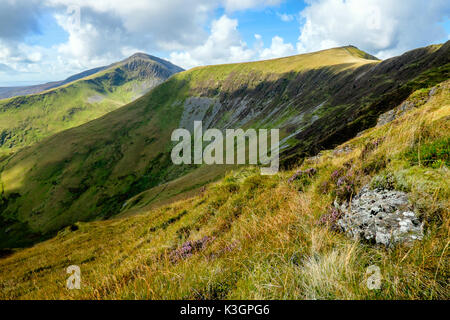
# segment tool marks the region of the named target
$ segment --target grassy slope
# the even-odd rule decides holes
[[[228,64],[194,68],[188,73],[178,75],[179,81],[189,81],[189,85],[193,92],[202,91],[206,85],[208,90],[212,90],[231,93],[238,87],[247,81],[249,75],[259,74],[246,84],[247,89],[254,89],[261,83],[262,79],[269,79],[273,81],[288,73],[304,72],[328,66],[336,67],[334,72],[338,73],[348,69],[352,70],[361,66],[377,62],[375,58],[356,48],[349,46],[320,52],[270,60],[236,64]],[[131,198],[122,210],[128,215],[138,212],[145,208],[157,206],[177,199],[188,197],[197,192],[207,183],[215,180],[226,172],[233,168],[233,166],[206,166],[189,173],[177,179],[151,189]],[[232,87],[228,86],[232,83]],[[180,100],[184,98],[180,96]],[[273,126],[273,123],[268,125]],[[255,127],[251,125],[246,126]]]
[[[242,85],[239,81],[247,78],[251,79],[257,69],[268,77],[275,78],[271,70],[278,70],[283,77],[290,69],[295,76],[295,72],[302,70],[306,72],[308,68],[320,68],[322,63],[336,66],[335,74],[339,74],[342,68],[355,68],[369,64],[373,66],[372,61],[358,59],[368,55],[353,47],[347,47],[319,52],[317,56],[310,54],[253,63],[224,65],[197,68],[194,72],[177,75],[183,79],[188,79],[193,92],[204,92],[204,88],[211,90],[230,94]],[[218,177],[230,168],[219,166],[213,166],[200,168],[180,178],[162,185],[145,191],[131,198],[122,209],[122,215],[127,215],[138,212],[144,208],[148,209],[192,194],[199,191],[204,184],[211,181],[212,177]],[[442,80],[448,78],[449,64],[441,69],[427,71],[419,77],[404,84],[411,92],[418,88],[432,86]],[[312,151],[312,147],[308,149],[303,145],[311,136],[313,141],[317,142],[316,133],[309,131],[310,137],[304,137],[299,146],[293,138],[292,149]],[[330,116],[335,117],[340,110],[339,106],[330,107]],[[261,83],[255,80],[246,84],[251,89],[252,85],[256,88]],[[366,117],[373,117],[373,110],[366,111]],[[332,127],[335,121],[322,121],[327,125]],[[433,46],[426,49],[434,51],[442,46]],[[385,103],[385,99],[381,93],[378,97],[375,93],[376,97]],[[327,115],[326,109],[317,114],[321,116]],[[266,123],[264,128],[273,127],[274,123]],[[354,129],[357,132],[363,129],[362,125]],[[333,129],[321,128],[325,133]],[[255,127],[253,122],[246,126]],[[380,86],[386,92],[383,82]],[[349,49],[352,56],[346,55]],[[369,85],[374,90],[375,84]],[[289,133],[282,132],[282,137]],[[375,100],[378,104],[378,99],[370,98]],[[317,122],[311,127],[316,127]],[[333,61],[333,57],[339,57]],[[379,109],[376,114],[380,113]]]
[[[145,172],[155,166],[146,162],[159,156],[167,146],[171,131],[178,123],[176,114],[182,112],[171,107],[170,93],[174,89],[169,81],[156,89],[152,95],[143,97],[130,106],[113,111],[97,120],[50,137],[42,143],[18,153],[12,159],[20,164],[15,169],[2,172],[2,185],[6,193],[16,190],[27,196],[28,200],[18,217],[10,217],[14,220],[30,221],[30,225],[16,225],[9,234],[4,233],[0,235],[14,242],[20,239],[25,242],[29,241],[26,235],[35,230],[57,230],[71,221],[89,220],[96,216],[103,216],[108,213],[102,210],[111,206],[120,207],[127,198],[123,194],[128,193],[135,171]],[[156,185],[151,176],[144,182],[152,186]],[[34,177],[27,177],[23,172],[35,172]],[[65,201],[71,200],[76,203],[68,208]],[[149,113],[143,106],[155,106]],[[107,192],[115,192],[116,197],[109,197]],[[8,200],[8,205],[16,206],[15,201]],[[39,213],[44,209],[49,210],[44,214]],[[9,214],[3,210],[3,218]],[[32,191],[41,190],[37,194]],[[160,100],[167,103],[159,104]],[[103,209],[98,203],[104,204]],[[152,103],[155,99],[159,103]]]
[[[145,57],[141,58],[132,57],[94,74],[43,93],[0,100],[0,156],[9,154],[40,141],[56,133],[82,124],[97,118],[118,108],[134,100],[144,94],[151,88],[165,80],[171,74],[161,65]],[[129,66],[136,61],[140,62],[138,68],[133,70]]]
[[[179,124],[183,105],[176,103],[198,93],[212,81],[216,81],[224,92],[242,83],[257,84],[268,79],[274,81],[282,76],[287,70],[298,71],[326,66],[336,66],[335,74],[347,69],[353,69],[374,61],[361,59],[359,50],[348,48],[338,48],[317,53],[267,61],[242,64],[211,66],[177,74],[147,95],[127,106],[104,116],[97,120],[48,138],[42,143],[18,153],[3,163],[5,167],[1,175],[3,199],[3,217],[7,224],[14,224],[11,231],[0,236],[4,246],[22,245],[40,237],[39,233],[57,230],[70,223],[108,217],[119,212],[126,200],[141,192],[181,176],[195,168],[170,166],[170,134]],[[163,193],[166,198],[170,198],[195,187],[203,185],[224,173],[223,168],[218,167],[203,175],[197,175],[195,180],[186,180],[186,185],[171,183],[178,190]],[[247,76],[250,71],[258,72],[254,78]],[[16,195],[22,196],[16,200]]]
[[[233,101],[249,97],[254,102],[246,107],[250,110],[267,101],[271,101],[267,109],[278,108],[292,112],[287,118],[309,111],[329,97],[331,101],[322,112],[323,119],[310,125],[307,138],[294,139],[295,151],[313,152],[326,137],[334,143],[344,141],[372,124],[366,117],[374,118],[414,88],[405,89],[389,103],[381,105],[398,86],[406,83],[423,71],[444,63],[449,44],[443,49],[439,46],[420,49],[398,58],[383,62],[363,59],[365,54],[353,47],[338,48],[317,53],[252,63],[203,67],[178,74],[140,99],[85,125],[67,130],[17,154],[2,163],[1,181],[2,195],[0,202],[1,220],[0,247],[24,246],[54,235],[56,231],[75,222],[109,218],[118,214],[125,215],[182,197],[186,192],[193,193],[203,185],[223,175],[226,167],[200,168],[200,172],[192,172],[194,166],[174,167],[170,160],[170,133],[178,126],[183,110],[183,102],[189,97],[214,97],[223,102],[224,109],[234,113]],[[431,82],[429,74],[424,79],[433,85],[448,72],[448,65],[434,72],[438,75]],[[291,134],[298,126],[282,128],[282,135]],[[253,126],[262,118],[254,118],[244,126]],[[347,123],[352,123],[356,127],[341,133]],[[359,112],[359,120],[352,122],[352,117]],[[279,120],[286,115],[282,113],[272,119]],[[269,126],[277,126],[274,120]]]
[[[340,68],[346,68],[355,67],[367,64],[369,62],[380,62],[374,58],[368,58],[364,52],[354,47],[349,46],[325,50],[317,52],[269,60],[235,64],[227,64],[203,67],[199,67],[192,69],[195,79],[199,81],[204,80],[211,80],[211,73],[215,76],[215,80],[224,80],[228,77],[230,73],[235,72],[241,73],[246,75],[252,72],[258,72],[273,74],[281,74],[290,72],[294,72],[312,70],[325,66],[336,66]]]
[[[449,258],[449,214],[450,176],[448,170],[448,149],[450,106],[450,82],[441,83],[436,94],[428,101],[429,88],[417,91],[408,99],[420,106],[391,123],[368,131],[333,151],[322,152],[321,157],[308,159],[299,169],[315,168],[319,171],[315,177],[290,184],[286,182],[295,170],[268,177],[260,176],[258,169],[248,168],[229,173],[225,179],[209,186],[201,195],[131,217],[100,222],[80,223],[59,233],[57,237],[16,253],[0,260],[0,298],[9,299],[86,299],[182,299],[379,299],[448,299],[450,295],[448,282]],[[410,197],[425,223],[426,233],[425,239],[411,247],[400,246],[390,250],[355,242],[317,222],[332,203],[338,190],[330,177],[335,170],[351,171],[356,174],[349,185],[355,193],[369,181],[384,181],[387,176],[395,188],[410,192]],[[211,238],[204,248],[181,260],[171,260],[171,252],[189,240],[196,241],[206,236]],[[80,265],[82,274],[82,290],[65,290],[65,268],[71,264]],[[381,290],[370,291],[365,284],[367,280],[366,268],[371,265],[379,265],[383,277]]]

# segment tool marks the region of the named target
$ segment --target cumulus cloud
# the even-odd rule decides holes
[[[238,25],[238,21],[235,19],[230,19],[227,15],[223,15],[222,17],[212,22],[211,33],[205,42],[189,51],[177,52],[172,52],[169,59],[174,63],[184,67],[188,68],[204,64],[217,64],[229,62],[238,62],[250,60],[253,57],[254,53],[251,49],[249,49],[246,43],[242,41],[241,37],[237,29]]]
[[[36,48],[49,60],[53,60],[55,64],[61,62],[67,72],[73,72],[113,62],[136,51],[157,52],[176,52],[172,55],[187,61],[191,61],[188,65],[219,62],[225,62],[227,55],[231,61],[248,59],[249,52],[241,41],[233,21],[224,19],[214,22],[209,35],[204,26],[219,6],[230,12],[276,5],[283,0],[172,0],[168,1],[116,0],[9,0],[0,5],[0,28],[0,39],[4,40],[3,45],[8,46],[15,55],[19,56],[18,43],[5,43],[7,37],[23,41],[27,34],[38,33],[38,20],[44,10],[52,14],[61,28],[68,33],[68,41],[54,46],[52,53]],[[11,54],[7,60],[11,63]]]
[[[261,53],[260,54],[260,58],[263,59],[268,59],[288,56],[293,55],[296,53],[295,49],[291,43],[285,43],[283,38],[279,37],[280,36],[276,36],[272,38],[272,40],[270,48],[263,49]]]
[[[273,37],[270,48],[264,48],[264,43],[261,35],[255,33],[255,45],[251,48],[241,38],[238,28],[238,20],[229,18],[227,15],[223,15],[220,19],[214,20],[211,27],[211,34],[204,43],[188,51],[179,51],[170,53],[170,61],[187,69],[197,66],[204,65],[243,62],[255,60],[276,58],[295,54],[295,50],[293,45],[289,43],[285,43],[283,38],[277,36]]]
[[[283,13],[277,13],[278,17],[284,22],[290,22],[294,20],[294,15]]]
[[[11,70],[15,70],[21,72],[26,71],[42,60],[43,56],[38,47],[31,47],[19,42],[15,41],[5,40],[0,38],[0,63],[7,67]],[[5,66],[2,70],[6,70]],[[33,67],[36,69],[36,66]]]
[[[24,78],[48,76],[52,79],[60,78],[89,68],[108,64],[138,51],[143,51],[169,58],[175,63],[187,68],[199,65],[247,61],[273,58],[350,44],[383,58],[398,54],[407,50],[447,38],[441,22],[449,18],[450,4],[448,0],[417,0],[401,1],[379,0],[306,0],[307,7],[298,15],[280,13],[276,14],[282,21],[291,22],[301,17],[299,29],[294,31],[299,38],[296,44],[288,43],[277,34],[265,47],[262,35],[255,35],[255,43],[250,46],[243,40],[239,31],[238,20],[231,17],[238,11],[278,6],[284,0],[173,0],[167,1],[141,0],[8,0],[0,2],[0,61],[4,73],[16,69],[18,78],[25,73]],[[57,23],[67,34],[67,40],[45,47],[27,42],[27,36],[40,34],[40,24],[43,17],[54,17]],[[212,20],[218,8],[225,9],[225,14]],[[76,8],[80,8],[79,25],[76,18]]]
[[[21,39],[28,34],[39,32],[39,22],[38,24],[39,17],[42,12],[42,9],[38,1],[34,0],[9,0],[0,2],[0,38],[4,39],[13,40]]]
[[[227,11],[235,11],[248,9],[253,8],[260,8],[270,6],[274,6],[279,4],[283,1],[281,0],[224,0],[224,5]]]
[[[380,57],[384,58],[399,54],[410,49],[426,45],[433,41],[438,41],[446,36],[445,30],[438,24],[449,17],[450,9],[450,2],[446,0],[431,0],[427,1],[417,0],[402,1],[380,0],[308,0],[308,6],[301,13],[303,21],[297,46],[298,52],[309,52],[337,46],[352,44]]]
[[[9,0],[0,2],[0,56],[1,72],[10,75],[16,74],[27,66],[29,66],[39,61],[43,57],[40,53],[33,51],[28,51],[26,47],[22,42],[25,37],[40,33],[39,22],[39,18],[45,11],[37,0]]]
[[[200,44],[208,35],[204,27],[215,8],[222,3],[218,0],[172,0],[168,1],[116,0],[9,0],[0,2],[0,62],[18,70],[36,70],[31,64],[40,54],[42,73],[47,75],[51,73],[55,76],[66,75],[88,68],[111,63],[137,51],[144,51],[153,53],[192,48]],[[45,13],[47,18],[53,16],[58,24],[68,35],[67,41],[56,44],[49,48],[25,45],[27,36],[40,33],[39,23]],[[53,73],[56,69],[57,75]]]
[[[120,0],[80,0],[75,3],[80,7],[80,26],[74,29],[72,15],[65,12],[56,15],[59,24],[69,35],[69,41],[59,47],[60,53],[72,58],[79,63],[115,59],[123,57],[124,51],[156,51],[173,50],[190,47],[200,43],[207,35],[202,26],[206,21],[210,12],[214,9],[214,3],[208,0],[175,0],[162,2],[158,1]],[[75,2],[71,0],[48,0],[48,4],[57,7],[69,7]]]

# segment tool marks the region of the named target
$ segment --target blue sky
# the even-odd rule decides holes
[[[280,5],[263,9],[256,9],[232,13],[230,17],[238,19],[239,23],[239,29],[245,41],[253,43],[255,33],[261,34],[264,40],[269,41],[275,36],[282,36],[287,42],[295,43],[299,35],[299,14],[306,6],[303,1],[290,0],[281,3]],[[287,15],[290,21],[283,21],[279,15]],[[223,9],[217,11],[217,17],[225,13]]]
[[[414,48],[447,41],[450,33],[450,2],[446,0],[417,0],[401,1],[379,0],[167,0],[163,2],[156,0],[10,0],[0,2],[0,86],[23,85],[62,79],[75,73],[91,68],[115,62],[139,51],[159,56],[185,68],[201,65],[268,59],[319,50],[337,46],[352,44],[383,59],[397,55]]]

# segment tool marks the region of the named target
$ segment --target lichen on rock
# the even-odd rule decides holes
[[[414,108],[416,108],[416,104],[414,102],[406,101],[399,106],[379,116],[378,122],[377,123],[377,127],[382,126],[395,120]]]
[[[423,239],[423,224],[413,210],[406,193],[398,191],[394,191],[381,189],[370,190],[366,185],[358,195],[351,200],[350,204],[341,206],[338,208],[345,213],[336,225],[350,237],[362,239],[389,247],[402,243],[409,244],[415,241]]]

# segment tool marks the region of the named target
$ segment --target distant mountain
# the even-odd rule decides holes
[[[170,158],[172,130],[181,127],[190,129],[194,120],[202,120],[205,128],[280,128],[282,149],[281,158],[284,167],[294,166],[304,158],[344,142],[361,132],[376,125],[378,116],[396,107],[416,90],[433,86],[449,78],[450,62],[450,41],[443,45],[432,46],[411,51],[389,60],[381,61],[352,46],[338,48],[284,58],[258,62],[199,67],[175,75],[139,99],[100,118],[59,133],[17,153],[0,163],[2,194],[0,203],[0,233],[0,246],[8,247],[29,244],[53,235],[62,228],[75,222],[105,219],[115,216],[137,213],[154,205],[182,197],[214,180],[228,169],[224,166],[174,166]],[[145,64],[148,68],[138,67],[144,61],[140,58],[133,58],[113,72],[104,71],[75,84],[98,89],[97,93],[82,96],[94,99],[121,82],[131,74],[148,73],[162,67],[156,62]],[[58,118],[72,116],[67,109]],[[48,108],[47,98],[43,98],[42,109]],[[8,108],[13,111],[16,104],[8,103]],[[59,89],[62,95],[69,87]],[[53,125],[45,118],[45,126]],[[24,104],[18,103],[19,111]]]
[[[57,132],[79,125],[99,117],[121,106],[138,98],[174,74],[184,70],[167,61],[142,53],[138,53],[122,61],[106,67],[102,67],[86,71],[70,77],[63,81],[50,83],[38,86],[24,87],[8,93],[11,94],[32,94],[0,100],[0,155],[8,154],[25,146],[29,146],[38,141]]]
[[[93,69],[89,70],[70,77],[65,80],[61,81],[56,81],[43,84],[29,86],[7,87],[0,87],[0,99],[4,99],[13,97],[18,96],[26,95],[35,94],[51,89],[55,88],[88,76],[94,74],[103,70],[108,67],[100,67]]]
[[[167,68],[172,74],[183,71],[183,69],[176,66],[165,60],[152,56],[142,53],[137,53],[132,56],[124,61],[107,66],[101,67],[96,68],[85,71],[69,77],[66,80],[50,82],[43,84],[28,86],[0,87],[0,99],[4,99],[13,97],[26,95],[35,94],[48,90],[59,87],[78,80],[92,75],[102,71],[113,67],[126,61],[131,59],[135,59],[152,60],[159,63]]]

